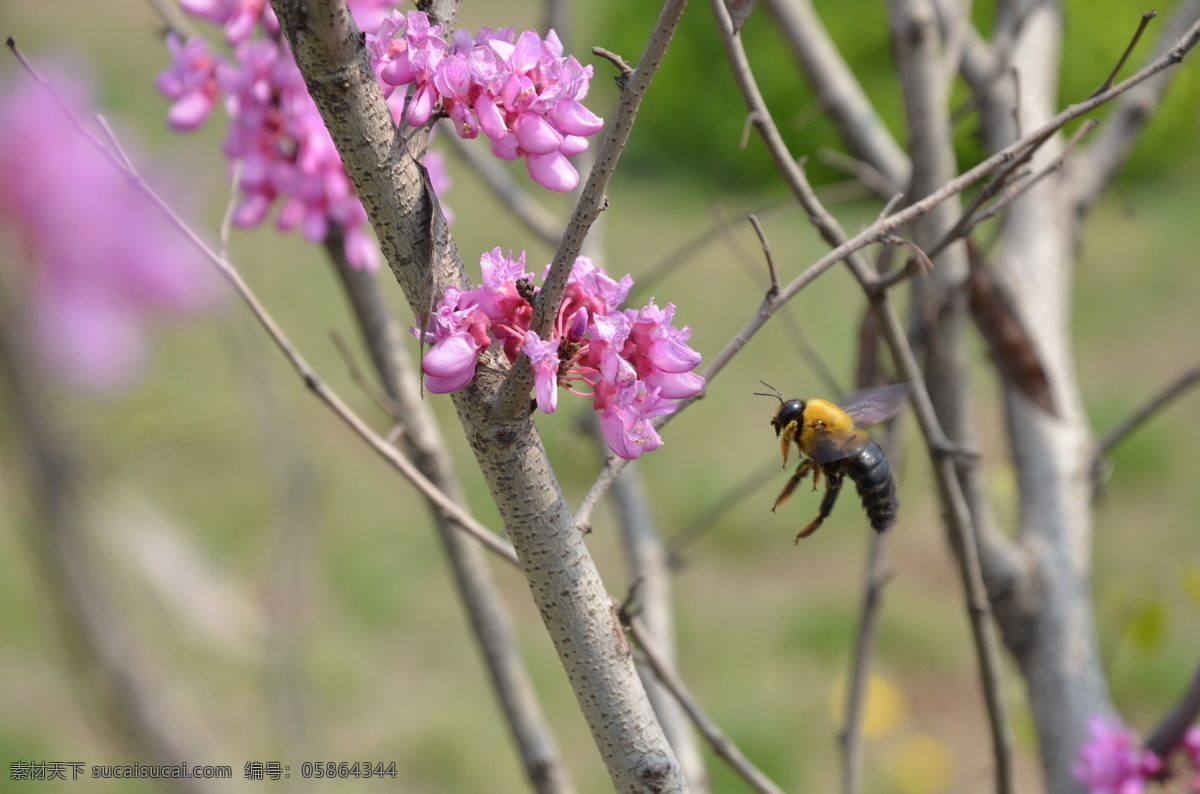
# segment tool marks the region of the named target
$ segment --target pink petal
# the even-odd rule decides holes
[[[491,97],[485,94],[476,99],[473,108],[478,118],[480,127],[488,138],[494,141],[501,141],[508,134],[504,117]]]
[[[558,192],[566,192],[575,188],[579,180],[579,176],[575,169],[566,158],[558,151],[542,154],[531,154],[527,156],[526,161],[528,171],[533,181],[542,186]]]
[[[473,374],[477,352],[477,348],[468,333],[460,332],[451,335],[437,342],[422,358],[422,367],[426,374],[438,377],[453,377],[466,372],[470,373],[466,380]]]
[[[526,151],[533,154],[545,154],[558,151],[563,141],[562,135],[543,117],[535,113],[520,113],[514,125],[514,132],[521,147]]]
[[[209,94],[199,87],[182,95],[170,108],[167,115],[168,123],[173,129],[182,130],[189,130],[200,126],[207,118],[215,104],[215,96]]]
[[[567,135],[586,136],[591,135],[601,130],[605,121],[573,98],[564,98],[550,109],[548,115],[558,130]]]

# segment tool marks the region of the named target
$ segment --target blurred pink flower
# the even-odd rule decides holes
[[[1080,749],[1073,771],[1076,778],[1083,784],[1089,794],[1142,794],[1148,779],[1162,768],[1161,760],[1151,751],[1142,749],[1136,735],[1117,720],[1111,720],[1101,717],[1094,717],[1090,724],[1091,737]]]
[[[85,137],[76,130],[50,93],[22,74],[0,92],[0,220],[22,247],[29,270],[22,283],[29,336],[37,354],[46,364],[79,385],[97,391],[112,391],[128,383],[143,363],[147,341],[147,320],[154,315],[197,309],[211,302],[216,284],[186,241]],[[62,97],[81,119],[90,118],[89,91],[78,80],[81,68],[62,66],[45,70]]]

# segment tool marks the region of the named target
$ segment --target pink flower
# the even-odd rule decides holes
[[[652,420],[675,410],[675,400],[693,396],[703,388],[704,379],[690,371],[699,363],[699,355],[686,344],[689,331],[671,326],[675,306],[659,309],[652,302],[641,311],[619,309],[633,282],[628,275],[616,282],[584,256],[576,259],[550,337],[544,341],[529,327],[533,315],[529,297],[538,291],[525,267],[525,256],[504,255],[498,247],[481,256],[482,285],[463,292],[449,287],[425,331],[413,333],[434,345],[422,360],[430,391],[453,391],[471,380],[477,354],[497,341],[510,364],[523,352],[533,371],[536,406],[546,414],[556,411],[558,387],[591,399],[593,407],[600,415],[602,432],[610,448],[618,455],[632,459],[663,444]]]
[[[675,405],[662,398],[657,389],[646,392],[634,383],[628,383],[604,396],[602,408],[598,408],[601,415],[600,421],[602,434],[611,450],[620,457],[631,460],[662,445],[662,440],[650,420],[657,416],[673,413]]]
[[[522,349],[529,359],[535,374],[535,395],[538,408],[545,413],[553,413],[557,406],[557,378],[559,365],[558,344],[552,340],[543,342],[534,331],[528,331],[525,336]]]
[[[1162,768],[1161,760],[1153,753],[1140,748],[1135,735],[1121,724],[1101,717],[1094,717],[1090,724],[1091,737],[1080,749],[1073,772],[1076,778],[1086,787],[1089,794],[1142,794],[1148,778]]]
[[[53,98],[30,79],[5,87],[0,102],[0,220],[22,244],[22,258],[29,264],[24,305],[30,340],[42,361],[81,387],[108,392],[125,385],[136,375],[146,355],[149,319],[156,316],[198,309],[212,302],[214,283],[189,245],[103,155],[74,129]],[[58,91],[81,118],[90,116],[88,91],[72,78],[83,70],[51,67],[47,71]]]
[[[472,295],[464,293],[453,287],[448,287],[430,321],[429,330],[423,335],[417,333],[433,346],[422,358],[422,366],[426,376],[426,388],[433,393],[449,393],[466,385],[473,377],[479,352],[490,346],[491,341],[487,334],[488,319],[478,308]]]
[[[159,75],[155,84],[159,91],[175,101],[168,113],[168,122],[175,129],[193,129],[205,121],[216,102],[218,95],[218,88],[215,75],[219,59],[208,52],[207,43],[202,37],[193,36],[184,43],[176,33],[167,34],[166,42],[174,63]]]
[[[318,111],[280,34],[277,21],[265,0],[185,0],[184,10],[224,27],[225,39],[235,47],[229,57],[210,56],[202,38],[194,37],[183,44],[173,37],[167,39],[174,63],[158,76],[157,87],[174,102],[167,119],[176,129],[191,129],[202,123],[222,94],[230,125],[222,151],[232,161],[240,161],[240,202],[233,217],[236,225],[247,228],[264,222],[275,209],[280,230],[298,229],[308,241],[324,241],[333,223],[342,228],[347,258],[355,268],[376,269],[380,257],[367,229],[367,218]],[[394,12],[389,16],[390,0],[350,0],[349,7],[359,25],[380,32],[366,38],[378,75],[391,63],[410,65],[406,55],[412,41],[416,49],[445,50],[423,13],[413,12],[416,24]],[[437,93],[432,88],[409,107],[410,114],[433,113]],[[435,190],[449,186],[441,162],[432,156],[426,161]],[[388,99],[395,119],[403,112],[403,92]],[[433,64],[441,57],[435,52],[426,59]]]
[[[514,40],[511,27],[494,32],[484,27],[475,37],[457,30],[448,49],[422,12],[412,11],[402,20],[395,13],[367,40],[374,67],[386,93],[394,86],[413,85],[405,118],[410,125],[420,125],[432,118],[438,101],[460,138],[475,138],[482,130],[496,156],[509,160],[525,157],[529,174],[536,183],[558,192],[575,188],[580,177],[566,157],[586,150],[588,136],[600,131],[604,121],[581,104],[593,70],[562,54],[562,46],[552,30],[543,41],[534,31],[526,31]]]

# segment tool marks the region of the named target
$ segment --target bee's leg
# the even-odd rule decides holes
[[[797,534],[795,542],[814,533],[831,513],[841,489],[844,474],[826,471],[826,491],[821,503],[818,517]]]
[[[783,458],[782,467],[786,467],[789,457],[791,442],[795,440],[797,425],[796,421],[792,421],[784,428],[780,434],[781,449]]]
[[[816,468],[819,472],[819,467],[816,467],[811,460],[806,459],[801,462],[793,476],[789,480],[778,496],[772,508],[772,512],[792,495],[800,483],[809,472],[810,470]]]

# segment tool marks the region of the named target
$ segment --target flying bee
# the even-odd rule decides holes
[[[881,532],[894,524],[899,510],[895,481],[889,464],[881,449],[859,425],[875,424],[894,416],[902,406],[909,387],[901,384],[866,390],[855,394],[841,406],[822,399],[784,400],[777,389],[764,383],[773,393],[754,393],[760,396],[775,396],[782,404],[770,421],[782,443],[783,465],[787,465],[791,444],[795,443],[801,456],[799,465],[776,499],[772,512],[791,496],[803,479],[811,472],[815,491],[823,474],[827,482],[818,517],[797,533],[796,541],[815,532],[832,511],[845,476],[854,481],[866,513],[874,530]]]

